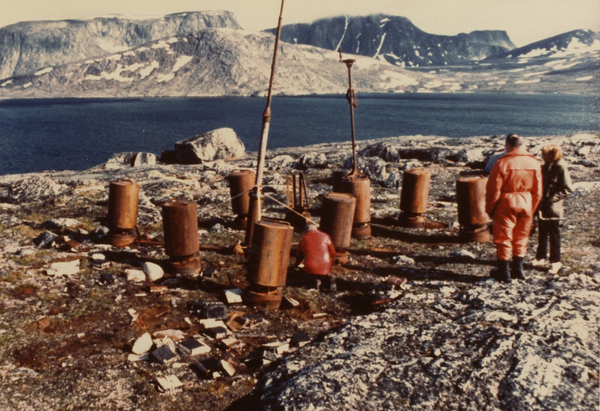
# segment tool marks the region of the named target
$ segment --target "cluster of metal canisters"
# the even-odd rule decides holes
[[[201,268],[200,260],[197,255],[199,251],[198,224],[196,210],[196,204],[191,202],[172,200],[163,205],[162,211],[166,253],[170,258],[168,264],[170,272],[182,274],[196,274],[200,272]],[[137,219],[139,195],[139,185],[131,181],[116,181],[110,183],[109,190],[108,217],[107,216],[109,231],[108,240],[113,246],[122,247],[129,245],[136,240],[135,231],[137,224]]]

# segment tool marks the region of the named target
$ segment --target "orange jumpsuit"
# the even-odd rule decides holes
[[[508,261],[513,257],[524,257],[527,251],[527,247],[533,219],[533,215],[539,204],[542,192],[542,180],[540,163],[523,146],[518,146],[497,161],[490,174],[486,188],[486,212],[493,217],[493,241],[497,248],[497,256],[499,260]]]
[[[306,273],[320,275],[328,275],[331,269],[336,252],[333,244],[328,234],[315,229],[307,232],[303,237],[298,246],[296,258],[298,263],[304,258],[304,265],[303,269]]]

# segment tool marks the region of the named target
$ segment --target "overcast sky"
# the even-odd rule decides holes
[[[319,18],[340,15],[359,15],[382,13],[407,17],[419,28],[429,33],[450,35],[477,30],[506,30],[514,44],[521,46],[575,29],[591,29],[600,32],[600,0],[286,0],[283,20],[284,24],[312,21]],[[281,0],[275,0],[98,0],[0,0],[0,27],[21,21],[73,19],[112,14],[159,15],[188,11],[207,10],[229,10],[234,12],[240,24],[247,30],[259,30],[276,26]]]

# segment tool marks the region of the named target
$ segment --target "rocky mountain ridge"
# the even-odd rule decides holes
[[[42,21],[22,22],[0,28],[0,79],[31,73],[44,68],[67,64],[92,58],[104,57],[114,53],[126,51],[152,41],[177,35],[181,35],[211,27],[241,28],[232,13],[227,11],[210,11],[208,12],[192,12],[171,14],[162,17],[140,20],[117,16],[111,17],[100,17],[84,20]]]
[[[382,59],[392,64],[403,67],[441,66],[460,64],[502,55],[515,47],[505,31],[474,31],[470,33],[461,33],[455,36],[436,35],[424,32],[417,27],[407,18],[393,15],[377,14],[366,16],[341,16],[317,20],[309,24],[295,24],[282,26],[281,39],[289,43],[310,45],[336,51],[339,47],[347,53]],[[275,29],[271,29],[267,32],[275,33]]]

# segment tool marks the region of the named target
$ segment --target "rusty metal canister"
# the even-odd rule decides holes
[[[343,191],[343,187],[342,182],[343,178],[347,176],[350,172],[352,170],[344,169],[340,169],[336,170],[332,170],[332,191],[338,193],[342,193]]]
[[[460,176],[456,183],[456,197],[458,205],[458,217],[459,223],[463,226],[478,226],[487,224],[489,221],[489,217],[485,211],[485,201],[487,178],[482,176]]]
[[[196,204],[192,202],[173,200],[164,204],[162,210],[166,254],[173,258],[181,258],[191,256],[199,252],[198,223],[196,211]]]
[[[333,192],[324,196],[322,206],[322,212],[320,230],[328,234],[332,240],[333,244],[336,249],[344,249],[350,245],[351,236],[355,211],[356,205],[356,200],[351,194],[345,193],[337,193]]]
[[[131,181],[116,181],[110,183],[109,190],[108,213],[108,225],[111,230],[134,230],[137,224],[137,220],[139,195],[139,185]]]
[[[403,212],[413,214],[426,214],[430,187],[431,175],[430,171],[423,168],[417,168],[415,169],[408,169],[404,171],[402,184],[400,208]]]
[[[249,211],[250,198],[250,194],[249,190],[254,186],[255,180],[255,175],[254,171],[248,170],[237,170],[229,174],[228,178],[230,186],[230,190],[233,213],[242,216],[247,216]],[[247,193],[240,195],[240,194],[245,192]]]
[[[293,228],[288,223],[266,220],[262,220],[255,223],[252,246],[252,250],[248,267],[248,280],[250,283],[266,287],[271,287],[275,288],[285,285],[290,255],[293,233]]]
[[[342,186],[343,192],[351,194],[356,199],[356,203],[354,219],[354,224],[362,224],[371,222],[370,206],[371,202],[370,194],[370,179],[364,175],[351,175],[342,179]]]

